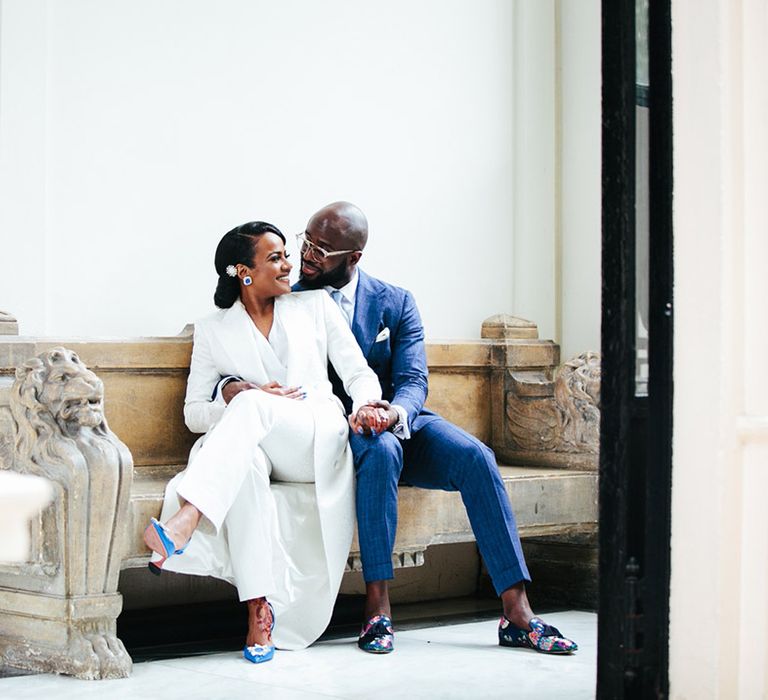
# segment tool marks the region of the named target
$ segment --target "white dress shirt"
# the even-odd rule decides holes
[[[359,280],[359,274],[356,268],[353,275],[349,282],[338,290],[334,287],[327,285],[323,288],[333,297],[334,290],[340,292],[342,296],[342,310],[350,321],[354,318],[356,292]]]

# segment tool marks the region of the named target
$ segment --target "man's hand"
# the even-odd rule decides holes
[[[258,385],[244,381],[230,381],[222,388],[221,393],[226,404],[229,404],[234,397],[241,392],[252,389],[259,389]]]
[[[301,387],[284,387],[276,381],[270,382],[261,386],[250,382],[242,381],[231,381],[226,384],[221,391],[225,403],[229,404],[234,397],[242,391],[251,390],[261,390],[274,395],[283,396],[287,398],[300,400],[306,398],[306,394]]]
[[[398,422],[399,415],[388,401],[380,400],[370,402],[359,409],[356,414],[350,415],[349,419],[349,423],[353,431],[360,434],[371,435],[369,434],[377,435],[387,430]]]

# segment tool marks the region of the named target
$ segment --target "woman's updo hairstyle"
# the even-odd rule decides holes
[[[241,264],[252,268],[256,244],[259,237],[266,233],[275,233],[285,244],[286,240],[282,232],[276,227],[266,222],[257,221],[243,224],[226,233],[218,244],[215,255],[215,268],[218,275],[218,281],[214,297],[214,304],[220,308],[230,308],[238,298],[240,290],[239,278],[229,276],[226,271],[227,266]]]

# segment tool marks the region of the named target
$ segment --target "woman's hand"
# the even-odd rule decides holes
[[[256,388],[258,388],[267,393],[291,399],[302,400],[306,398],[307,394],[302,387],[284,387],[278,381],[273,381]]]
[[[300,387],[283,387],[276,380],[263,385],[258,385],[254,383],[243,381],[231,381],[226,384],[221,391],[224,400],[228,405],[236,395],[243,391],[256,389],[261,390],[274,395],[283,396],[287,398],[301,400],[306,398],[306,392]]]
[[[356,414],[349,415],[349,423],[353,431],[359,434],[371,435],[369,434],[377,435],[387,430],[396,423],[399,417],[396,410],[386,401],[373,401],[361,407]]]

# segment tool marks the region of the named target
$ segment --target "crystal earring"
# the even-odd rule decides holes
[[[250,275],[246,275],[243,279],[243,282],[244,286],[250,286],[252,283],[252,279]]]

